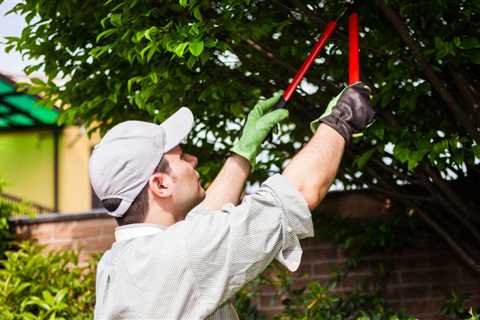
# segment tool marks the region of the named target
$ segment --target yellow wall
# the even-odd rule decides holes
[[[46,207],[53,208],[54,204],[54,193],[53,183],[54,179],[53,162],[53,136],[52,131],[43,131],[26,132],[0,133],[0,178],[6,180],[7,184],[3,191],[8,194],[16,196],[33,202]]]
[[[3,192],[40,205],[54,209],[54,165],[53,134],[51,130],[39,131],[0,133],[0,178],[6,180],[9,184],[4,188]],[[65,127],[61,133],[59,143],[59,212],[81,212],[91,209],[92,193],[88,177],[88,161],[92,144],[83,130],[77,127]]]
[[[88,176],[88,162],[90,154],[91,144],[84,131],[77,127],[67,127],[63,129],[59,146],[59,178],[59,210],[62,212],[76,212],[91,210],[91,189]]]

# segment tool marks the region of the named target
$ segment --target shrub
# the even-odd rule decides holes
[[[58,319],[91,319],[93,315],[95,279],[95,257],[85,263],[80,263],[78,253],[73,251],[52,252],[48,253],[44,252],[42,246],[27,242],[19,243],[16,251],[6,251],[4,260],[0,261],[0,317],[5,320]]]
[[[9,221],[10,217],[15,214],[26,215],[31,216],[35,215],[30,206],[27,202],[13,202],[1,196],[1,193],[5,185],[7,184],[6,181],[0,178],[0,259],[2,258],[5,251],[10,248],[11,243],[15,237],[15,233]]]
[[[237,293],[235,301],[237,310],[241,319],[256,319],[259,315],[255,306],[251,304],[254,299],[259,293],[262,287],[267,286],[275,291],[275,296],[280,297],[283,308],[282,312],[273,319],[280,320],[304,320],[308,319],[331,320],[353,319],[358,320],[414,320],[415,318],[393,311],[386,301],[380,297],[379,293],[363,288],[359,288],[347,293],[339,294],[335,292],[335,281],[327,286],[323,286],[317,281],[310,281],[306,287],[299,287],[294,284],[292,273],[278,263],[273,263],[267,271]]]

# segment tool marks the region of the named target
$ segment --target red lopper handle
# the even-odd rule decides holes
[[[296,88],[303,78],[306,73],[309,69],[322,48],[324,47],[331,34],[335,28],[336,24],[336,21],[330,21],[327,25],[325,30],[309,54],[300,68],[297,72],[294,78],[285,91],[282,96],[282,100],[277,107],[285,107],[287,102],[293,94]]]
[[[349,35],[349,75],[348,84],[350,85],[356,82],[360,81],[359,55],[359,51],[358,28],[358,13],[352,13],[349,17],[348,21]]]

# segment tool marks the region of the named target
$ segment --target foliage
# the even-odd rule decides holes
[[[392,320],[408,320],[415,319],[400,313],[395,313],[384,300],[379,297],[378,293],[374,292],[370,292],[364,288],[359,288],[348,293],[344,294],[334,293],[335,285],[323,286],[318,281],[310,281],[306,287],[300,287],[294,284],[294,279],[289,271],[278,264],[273,264],[267,273],[262,276],[251,283],[237,295],[237,300],[244,301],[247,295],[249,300],[256,295],[261,287],[267,285],[275,290],[275,297],[281,297],[281,301],[284,308],[282,312],[273,319],[279,320],[308,319],[335,320],[346,319],[369,320],[385,319]],[[244,312],[247,308],[243,304],[239,309],[237,304],[237,308],[241,319],[256,319],[253,317],[246,317]]]
[[[400,320],[412,320],[416,318],[393,312],[386,302],[377,296],[373,295],[361,290],[352,292],[343,297],[339,295],[332,294],[330,288],[323,287],[317,282],[311,282],[303,294],[295,297],[299,300],[290,304],[286,309],[282,315],[278,317],[279,320],[296,319],[333,319],[381,320],[379,319]]]
[[[469,317],[465,320],[478,320],[480,319],[480,315],[479,313],[475,313],[471,308],[469,311]]]
[[[240,319],[245,320],[265,320],[267,319],[264,315],[260,314],[256,306],[253,302],[253,299],[257,297],[259,293],[259,288],[258,284],[262,279],[259,277],[246,286],[242,287],[236,294],[234,299],[234,303],[235,309],[238,314]]]
[[[418,221],[414,218],[409,218],[397,213],[387,218],[373,218],[361,221],[318,213],[315,217],[315,232],[332,240],[346,250],[353,248],[364,253],[381,250],[386,251],[402,248],[413,242],[415,239],[413,235],[418,227]]]
[[[7,201],[0,196],[0,259],[3,257],[5,250],[9,249],[11,245],[11,241],[13,240],[15,235],[12,227],[8,219],[15,213],[23,212],[28,213],[27,207],[21,203],[15,203]],[[0,179],[0,195],[3,188],[6,184],[5,180]]]
[[[450,297],[446,301],[444,305],[442,306],[441,311],[444,315],[448,316],[451,319],[478,319],[479,315],[480,309],[474,310],[472,308],[468,309],[466,305],[467,300],[470,298],[471,294],[457,294],[454,292],[452,292]]]
[[[11,240],[13,240],[14,235],[9,222],[9,218],[12,212],[11,204],[4,202],[0,197],[0,257],[2,257],[4,252],[8,247]],[[6,182],[0,179],[0,193]]]
[[[44,253],[41,246],[26,242],[19,244],[18,250],[6,252],[6,258],[0,261],[1,265],[0,272],[0,313],[5,320],[62,319],[92,319],[94,302],[95,259],[91,259],[88,264],[80,263],[78,253],[71,251]]]

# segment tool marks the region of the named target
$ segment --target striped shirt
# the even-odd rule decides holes
[[[115,235],[116,241],[100,260],[97,268],[95,320],[146,319],[238,319],[234,308],[228,301],[242,286],[257,276],[275,259],[292,271],[298,268],[303,253],[298,239],[313,236],[313,227],[310,212],[303,197],[284,176],[278,174],[267,179],[255,193],[245,197],[238,207],[230,204],[218,211],[207,210],[201,204],[188,213],[184,220],[168,227],[148,224],[135,224],[116,228]]]

